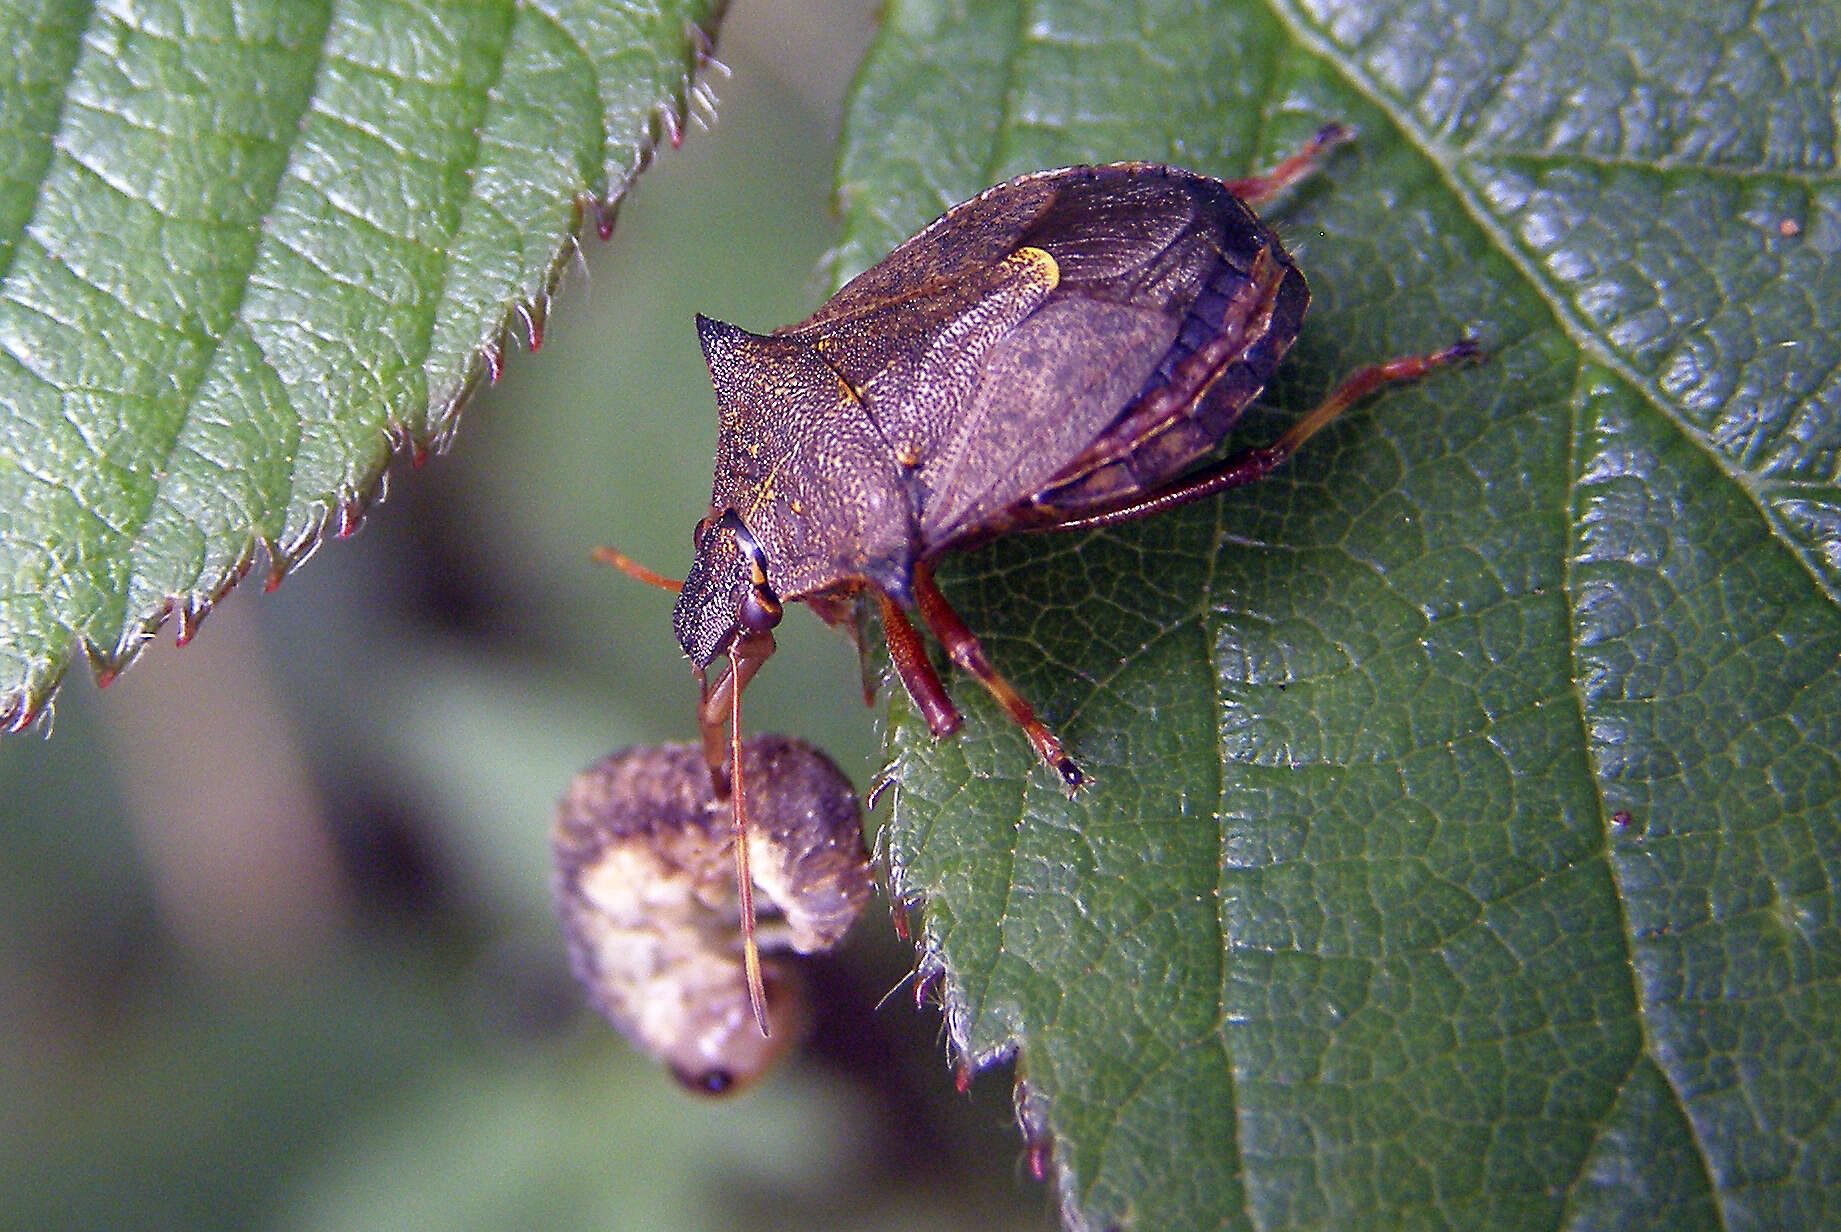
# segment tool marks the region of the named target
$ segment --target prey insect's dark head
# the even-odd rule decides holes
[[[695,538],[695,555],[673,610],[673,630],[681,646],[696,667],[702,670],[727,651],[737,636],[766,633],[780,622],[782,606],[768,582],[766,555],[737,513],[732,509],[698,523]]]

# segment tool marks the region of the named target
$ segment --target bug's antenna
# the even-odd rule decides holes
[[[598,563],[609,565],[643,583],[675,593],[682,591],[683,583],[660,574],[635,561],[611,547],[602,546],[593,549],[590,557]]]
[[[744,796],[740,715],[741,644],[744,639],[738,638],[731,644],[729,655],[731,661],[729,710],[730,746],[730,799],[734,832],[734,843],[744,964],[751,1007],[762,1037],[770,1035],[756,931]]]

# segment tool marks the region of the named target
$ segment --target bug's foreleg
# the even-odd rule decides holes
[[[730,791],[733,717],[738,708],[739,695],[777,646],[770,632],[742,634],[729,657],[730,667],[712,684],[702,669],[696,672],[700,687],[700,698],[697,714],[701,743],[717,797],[727,797]]]
[[[1029,703],[994,669],[978,640],[948,603],[934,582],[930,568],[919,564],[914,571],[913,588],[920,613],[955,665],[975,677],[989,691],[1028,738],[1041,760],[1055,770],[1069,789],[1077,788],[1089,781],[1045,724],[1038,718]]]
[[[1323,402],[1299,419],[1273,443],[1239,453],[1181,479],[1171,485],[1115,509],[1057,523],[1054,529],[1088,529],[1121,523],[1177,507],[1265,478],[1292,456],[1304,442],[1357,401],[1385,385],[1416,380],[1433,369],[1482,355],[1478,343],[1466,338],[1438,352],[1399,358],[1358,369],[1343,380]]]

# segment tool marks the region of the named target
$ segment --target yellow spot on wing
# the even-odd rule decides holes
[[[1004,260],[1006,264],[1016,264],[1024,267],[1019,274],[1041,285],[1045,291],[1054,289],[1059,284],[1060,274],[1058,264],[1050,253],[1038,247],[1024,246]]]

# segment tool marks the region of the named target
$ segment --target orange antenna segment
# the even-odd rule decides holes
[[[602,546],[593,549],[591,556],[596,562],[612,566],[640,582],[675,593],[681,591],[683,583],[660,574],[635,561],[611,547]]]

